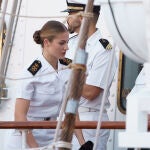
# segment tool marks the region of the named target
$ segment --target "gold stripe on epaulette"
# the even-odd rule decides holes
[[[106,47],[107,50],[111,50],[112,49],[112,45],[110,44],[109,43]]]
[[[84,10],[84,8],[82,7],[78,7],[68,6],[68,9],[79,10]]]

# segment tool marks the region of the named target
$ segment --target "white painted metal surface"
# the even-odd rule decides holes
[[[110,6],[108,2],[108,0],[99,0],[102,6],[102,8],[104,12],[104,17],[107,23],[108,27],[109,30],[113,37],[113,38],[118,45],[121,50],[130,58],[138,62],[144,63],[142,62],[148,61],[148,50],[146,42],[145,19],[145,8],[143,4],[143,0],[110,0]],[[122,39],[124,39],[124,43],[123,41]],[[112,10],[110,8],[111,6]],[[116,26],[115,24],[116,21]]]
[[[126,55],[130,58],[138,62],[144,63],[145,70],[145,75],[142,79],[146,81],[144,87],[141,88],[139,92],[136,92],[128,96],[127,101],[127,109],[126,124],[126,128],[125,132],[119,132],[119,146],[122,147],[146,148],[150,148],[150,144],[148,139],[150,139],[150,134],[147,130],[148,115],[150,111],[150,68],[150,46],[149,48],[150,42],[150,32],[149,28],[150,22],[150,0],[119,0],[121,1],[115,0],[111,0],[112,11],[110,11],[110,7],[106,3],[106,1],[101,0],[103,6],[104,4],[104,12],[108,27],[118,45],[124,53]],[[125,42],[123,42],[121,36],[124,38]],[[113,24],[116,20],[116,25]],[[120,31],[121,35],[118,35]]]

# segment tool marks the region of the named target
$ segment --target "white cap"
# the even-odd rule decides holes
[[[88,1],[89,0],[66,0],[67,5],[67,9],[62,12],[73,12],[80,11],[84,11],[86,5]],[[93,12],[99,12],[100,10],[100,2],[98,0],[96,1],[94,0]]]

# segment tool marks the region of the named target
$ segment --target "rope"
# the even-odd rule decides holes
[[[62,122],[63,116],[67,102],[67,98],[68,94],[69,93],[65,92],[63,99],[62,105],[59,113],[58,121],[55,132],[54,138],[54,142],[56,142],[59,134],[59,129],[61,128],[61,124]],[[65,89],[69,89],[69,84],[67,84],[67,88]]]
[[[71,149],[72,148],[72,144],[68,142],[62,141],[59,141],[55,142],[55,147],[59,148],[60,147]]]
[[[5,14],[11,16],[19,17],[24,18],[35,18],[40,19],[45,18],[43,19],[48,18],[66,18],[66,16],[31,16],[21,15],[17,15],[15,14],[2,11],[0,11],[1,14]]]
[[[43,74],[31,77],[17,78],[8,77],[4,75],[0,74],[0,78],[1,77],[8,80],[16,80],[14,81],[19,80],[23,80],[30,79],[34,78],[48,75],[56,72],[57,71],[61,71],[67,69],[71,68],[69,67],[71,66],[66,66],[68,67],[63,67],[54,71],[52,71],[48,73]]]
[[[86,69],[85,65],[79,64],[71,64],[73,63],[69,64],[68,68],[69,67],[71,69],[77,69],[81,70],[85,72],[86,70]]]
[[[15,81],[19,80],[23,80],[35,78],[44,76],[55,73],[55,72],[64,70],[69,69],[77,69],[81,70],[86,71],[86,67],[84,65],[78,64],[74,64],[70,63],[72,64],[67,65],[69,66],[63,67],[54,71],[51,71],[51,72],[39,75],[38,75],[31,77],[16,78],[10,77],[0,74],[0,77],[4,79]]]
[[[80,12],[80,14],[82,17],[91,18],[93,17],[93,13],[89,12],[84,13],[86,12]]]
[[[99,133],[102,121],[102,116],[104,109],[105,101],[107,94],[106,96],[108,89],[108,87],[109,77],[111,73],[111,70],[115,54],[115,51],[116,45],[114,45],[114,49],[111,49],[114,51],[112,51],[108,66],[108,71],[106,75],[106,81],[107,81],[105,85],[104,92],[102,98],[101,106],[100,107],[99,118],[96,131],[96,136],[94,144],[93,150],[96,150],[98,142],[100,141]]]
[[[58,137],[60,126],[61,128],[61,124],[62,122],[63,116],[66,106],[68,100],[67,97],[69,93],[66,93],[70,91],[68,91],[66,92],[65,93],[63,99],[63,100],[61,108],[58,119],[58,123],[57,124],[54,138],[54,142],[56,142]],[[78,64],[71,64],[73,63],[69,64],[68,68],[69,67],[71,69],[80,69],[84,71],[86,70],[86,67],[84,65]],[[69,89],[69,86],[71,85],[67,84],[67,88],[65,89]]]
[[[80,16],[88,18],[92,18],[93,17],[93,13],[89,12],[78,12],[78,13],[66,16],[68,17],[73,16]]]

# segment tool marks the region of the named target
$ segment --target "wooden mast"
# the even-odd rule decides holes
[[[71,143],[73,134],[74,133],[76,116],[79,101],[82,94],[82,91],[85,79],[86,64],[87,58],[87,54],[85,51],[85,47],[88,36],[89,24],[90,19],[88,15],[89,12],[90,14],[93,10],[93,4],[94,0],[88,0],[88,2],[85,8],[85,11],[86,17],[84,17],[82,22],[79,34],[79,40],[78,44],[74,61],[75,67],[72,68],[71,76],[68,84],[69,84],[67,91],[68,95],[66,96],[67,102],[65,112],[65,116],[60,137],[60,141]],[[58,149],[61,150],[65,150],[69,148],[66,148],[62,147]]]

